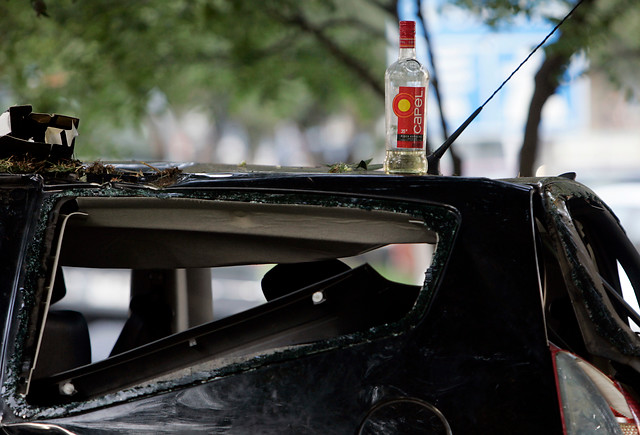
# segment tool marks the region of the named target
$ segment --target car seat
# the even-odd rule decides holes
[[[131,291],[132,295],[129,307],[130,314],[111,352],[110,357],[170,335],[172,331],[173,310],[166,301],[165,290],[172,285],[171,280],[175,278],[172,270],[133,270],[131,277]]]
[[[33,379],[42,378],[91,363],[91,350],[89,330],[86,320],[80,312],[68,310],[60,310],[50,309],[47,316],[37,361],[33,374]],[[58,268],[52,292],[50,305],[54,304],[64,297],[66,290],[62,269]]]

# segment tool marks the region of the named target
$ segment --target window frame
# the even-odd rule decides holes
[[[390,325],[381,325],[364,332],[331,338],[307,345],[299,345],[275,352],[264,352],[259,359],[259,366],[297,358],[305,354],[326,351],[339,347],[358,344],[406,332],[418,323],[426,311],[451,251],[460,219],[457,211],[449,206],[421,201],[399,200],[391,198],[376,198],[354,195],[289,192],[262,193],[198,191],[179,195],[180,197],[243,202],[263,202],[269,204],[310,204],[328,207],[343,207],[367,210],[384,210],[399,213],[411,214],[429,224],[429,229],[439,234],[431,266],[427,269],[426,279],[414,306],[405,317]],[[24,288],[25,295],[33,298],[34,306],[26,307],[21,326],[22,337],[32,337],[41,331],[42,313],[46,307],[45,284],[47,271],[52,269],[53,264],[46,265],[51,249],[57,241],[58,231],[55,224],[66,204],[78,197],[109,197],[112,192],[79,190],[66,192],[58,192],[45,199],[40,230],[43,236],[35,239],[41,243],[31,249],[43,261],[33,262],[27,272],[29,285]],[[256,367],[253,361],[236,361],[205,372],[157,382],[152,389],[155,393],[195,382],[202,382],[217,377],[245,371]],[[115,392],[100,393],[101,403],[116,402],[149,393],[150,387],[138,387],[125,388],[125,395]],[[27,391],[23,376],[9,385],[9,391],[23,393],[17,401],[25,414],[38,414],[38,410],[23,398]],[[95,397],[91,397],[88,404],[84,401],[74,402],[78,407],[65,404],[63,413],[77,411],[83,402],[82,409],[99,406]],[[22,359],[16,358],[13,365],[18,370],[29,366],[29,348],[23,345]],[[116,195],[140,196],[140,192],[117,192]],[[156,193],[157,197],[167,197],[160,193]],[[63,386],[65,378],[58,383]],[[102,364],[112,364],[106,360]],[[47,406],[58,406],[54,403]]]
[[[624,308],[605,286],[607,281],[614,283],[611,289],[617,295],[621,295],[615,259],[607,258],[608,254],[623,253],[626,257],[623,263],[634,262],[636,272],[640,272],[640,258],[612,213],[594,194],[587,190],[573,192],[569,195],[552,184],[547,186],[543,200],[545,212],[544,223],[547,233],[542,236],[549,239],[546,263],[551,262],[558,270],[571,305],[571,310],[575,315],[575,322],[582,340],[574,340],[574,351],[589,360],[596,356],[623,364],[640,364],[640,341],[629,327]],[[547,318],[547,328],[553,327]],[[585,234],[584,223],[588,225],[588,230]],[[552,341],[557,335],[551,334]],[[603,269],[599,270],[598,261]]]

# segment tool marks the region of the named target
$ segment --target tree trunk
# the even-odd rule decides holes
[[[418,0],[418,17],[423,26],[423,35],[425,39],[427,47],[427,53],[431,64],[432,70],[431,83],[434,90],[436,101],[438,107],[443,135],[445,142],[449,137],[448,128],[443,108],[443,103],[438,80],[439,75],[433,48],[431,44],[429,31],[427,26],[427,22],[422,13],[422,2]],[[453,148],[450,148],[449,151],[451,155],[453,163],[453,175],[462,175],[462,162],[460,158]],[[427,155],[431,152],[429,143],[427,143]]]
[[[562,33],[554,45],[556,49],[547,50],[545,60],[536,74],[534,92],[530,105],[525,131],[523,144],[520,154],[520,162],[519,175],[525,177],[534,175],[534,167],[538,150],[539,136],[539,130],[542,109],[548,98],[554,94],[558,86],[561,75],[570,62],[572,54],[576,51],[576,46],[571,49],[566,46],[563,50],[556,47],[561,47],[560,40],[565,39],[567,35],[572,35],[575,39],[576,30],[585,26],[587,16],[595,12],[593,10],[596,0],[576,0],[576,6],[568,22],[564,24]]]
[[[547,56],[535,76],[535,86],[529,109],[522,148],[520,154],[520,161],[519,176],[526,177],[535,175],[534,167],[537,155],[539,140],[539,130],[541,119],[541,114],[543,107],[546,102],[555,92],[559,84],[559,78],[570,58],[566,54],[554,53]]]

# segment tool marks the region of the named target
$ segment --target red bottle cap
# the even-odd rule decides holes
[[[415,21],[400,21],[399,25],[400,41],[400,48],[415,48]]]

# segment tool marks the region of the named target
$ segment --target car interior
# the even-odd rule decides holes
[[[351,266],[342,259],[353,258],[389,245],[436,245],[437,235],[418,214],[337,204],[333,205],[228,201],[184,198],[122,197],[81,197],[69,199],[56,220],[57,236],[52,244],[55,272],[48,287],[46,315],[41,316],[44,327],[35,352],[35,363],[30,375],[27,399],[34,404],[49,405],[93,398],[133,386],[145,385],[161,379],[176,379],[188,372],[209,371],[259,355],[293,347],[310,345],[400,321],[412,308],[422,288],[421,284],[406,284],[387,279],[368,263]],[[65,295],[64,267],[115,268],[130,270],[130,289],[127,317],[107,359],[92,362],[90,338],[86,320],[80,311],[58,308]],[[270,264],[260,283],[266,303],[221,319],[212,318],[211,271],[223,266]]]

